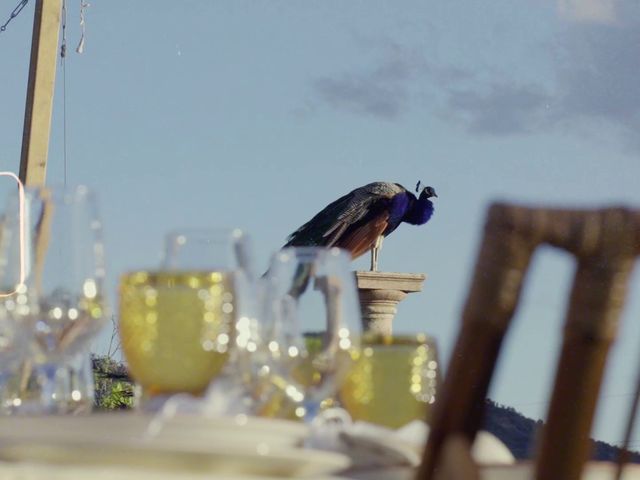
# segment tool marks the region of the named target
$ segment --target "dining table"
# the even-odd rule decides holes
[[[215,417],[198,414],[179,414],[167,416],[131,410],[78,415],[12,416],[0,417],[0,480],[126,480],[130,479],[187,480],[266,480],[274,478],[304,478],[320,480],[354,479],[359,480],[406,480],[415,478],[428,428],[422,421],[415,421],[398,431],[358,421],[350,425],[317,425],[281,419],[254,417],[243,414]],[[517,461],[503,443],[487,432],[480,432],[472,450],[483,480],[512,480],[530,478],[533,463],[529,461]],[[613,478],[615,464],[608,462],[588,462],[583,479],[594,480]],[[640,479],[640,466],[630,464],[620,478],[628,480]]]

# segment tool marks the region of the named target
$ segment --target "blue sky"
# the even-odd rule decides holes
[[[435,217],[425,227],[402,226],[386,241],[381,256],[381,270],[423,272],[428,275],[424,291],[407,299],[399,308],[396,331],[425,331],[437,337],[444,360],[450,354],[485,212],[492,200],[507,200],[530,204],[590,207],[614,204],[640,205],[640,145],[636,133],[640,127],[640,65],[636,59],[640,30],[640,7],[632,0],[505,0],[477,2],[326,0],[322,2],[165,0],[131,2],[94,0],[87,13],[85,54],[67,57],[67,182],[91,185],[99,194],[104,220],[114,309],[116,276],[128,269],[159,264],[164,233],[180,226],[240,226],[252,234],[260,268],[290,233],[329,202],[356,187],[375,180],[398,181],[411,189],[419,179],[437,189]],[[492,389],[492,397],[535,418],[543,417],[573,265],[567,256],[549,249],[541,251],[530,274],[527,291]],[[33,8],[32,1],[0,36],[0,169],[18,171]],[[622,438],[622,421],[630,398],[632,378],[639,358],[640,280],[636,272],[594,430],[596,436],[614,443]],[[62,73],[59,68],[48,173],[50,184],[64,181],[62,130]],[[71,52],[79,40],[79,2],[69,0],[67,36]],[[0,4],[0,22],[12,11],[15,1]],[[367,269],[367,258],[355,264]],[[105,338],[95,348],[104,350]]]

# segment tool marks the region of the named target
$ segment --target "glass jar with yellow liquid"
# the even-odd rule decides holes
[[[339,393],[339,401],[353,419],[377,424],[393,428],[399,428],[416,419],[427,420],[431,405],[435,402],[440,380],[440,367],[435,339],[422,334],[411,336],[365,336],[361,341],[360,349],[353,366],[341,386]]]
[[[142,271],[125,274],[120,282],[120,331],[122,346],[131,375],[149,395],[185,392],[199,395],[203,393],[209,383],[221,370],[227,359],[233,324],[233,292],[229,275],[223,272],[209,272]]]
[[[142,388],[141,405],[155,398],[181,393],[202,395],[214,378],[218,377],[229,362],[240,341],[246,347],[248,343],[244,325],[246,318],[242,316],[242,297],[246,298],[248,283],[245,278],[250,274],[247,263],[245,237],[237,231],[219,230],[195,230],[168,235],[167,253],[162,269],[147,271],[143,270],[126,273],[121,278],[119,290],[120,303],[119,318],[119,331],[123,350],[131,376]]]

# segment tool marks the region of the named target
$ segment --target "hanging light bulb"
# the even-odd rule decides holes
[[[85,40],[85,12],[88,7],[90,7],[90,4],[82,0],[80,0],[80,17],[81,37],[78,45],[76,48],[76,53],[82,54],[84,50]]]

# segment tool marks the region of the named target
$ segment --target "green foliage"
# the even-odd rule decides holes
[[[116,382],[113,383],[109,394],[100,398],[100,402],[96,398],[97,407],[103,409],[127,409],[132,407],[133,401],[133,392],[131,384],[127,382]]]
[[[133,383],[128,376],[126,368],[123,364],[112,359],[106,356],[102,357],[95,356],[93,359],[93,364],[95,388],[95,409],[100,410],[129,409],[133,406]]]

